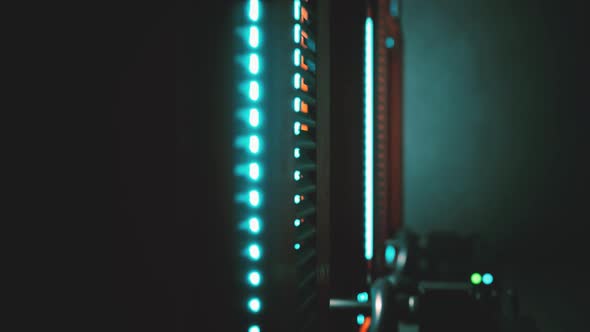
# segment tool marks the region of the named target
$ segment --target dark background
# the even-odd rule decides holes
[[[415,0],[403,2],[402,23],[404,34],[404,121],[403,125],[404,209],[405,224],[422,233],[437,230],[457,231],[466,234],[480,234],[493,243],[511,278],[520,291],[523,311],[532,315],[543,331],[581,331],[586,329],[583,314],[589,296],[584,264],[588,261],[587,234],[590,202],[588,175],[589,128],[587,96],[588,58],[582,54],[588,28],[581,2],[568,1],[488,0]]]

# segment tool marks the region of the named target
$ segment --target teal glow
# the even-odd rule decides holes
[[[300,122],[296,121],[294,124],[294,133],[295,135],[299,135],[300,134],[301,124]]]
[[[299,20],[300,19],[301,9],[301,5],[300,0],[294,0],[294,18],[295,20]]]
[[[294,171],[294,177],[295,181],[299,181],[301,178],[301,172],[299,170],[295,170],[297,171]]]
[[[248,275],[248,281],[251,285],[255,287],[259,286],[262,280],[260,273],[257,271],[251,271]]]
[[[302,246],[298,243],[296,243],[295,245],[294,243],[294,248],[295,250],[299,250],[301,247]]]
[[[260,65],[259,58],[257,54],[250,54],[249,59],[249,64],[248,66],[250,73],[254,74],[258,74]]]
[[[300,148],[294,148],[294,158],[298,159],[298,157],[299,159],[301,155],[300,152]]]
[[[251,259],[256,261],[260,259],[261,255],[261,250],[260,248],[257,244],[253,244],[248,247],[248,253]]]
[[[251,108],[249,112],[249,124],[253,127],[258,127],[260,122],[260,115],[259,111],[255,108]]]
[[[250,163],[249,166],[249,177],[253,180],[258,180],[260,177],[260,168],[258,164],[259,163]]]
[[[260,194],[257,190],[253,190],[249,192],[249,203],[254,207],[258,207],[260,204]]]
[[[363,324],[365,320],[365,316],[361,314],[358,314],[357,317],[357,323],[358,325],[362,325]]]
[[[249,326],[248,332],[259,332],[261,331],[259,327],[260,326],[255,325],[250,327]]]
[[[299,48],[296,48],[294,51],[294,65],[297,67],[301,66],[300,65],[301,53]]]
[[[482,276],[478,273],[473,273],[470,278],[471,283],[475,285],[476,285],[480,284],[482,280]]]
[[[293,105],[295,113],[296,112],[300,112],[301,100],[299,97],[295,97],[294,100],[294,105]]]
[[[254,153],[258,153],[260,150],[260,141],[258,137],[259,136],[253,135],[249,137],[249,148],[250,152]]]
[[[385,39],[385,43],[386,47],[390,49],[394,47],[395,46],[395,42],[394,38],[390,37],[388,37]]]
[[[492,284],[494,279],[492,274],[488,273],[485,273],[482,278],[482,280],[485,285],[489,285]]]
[[[294,221],[294,225],[295,227],[299,227],[301,223],[300,219],[295,219]]]
[[[367,292],[364,292],[357,294],[357,301],[363,303],[364,303],[368,302],[369,296]]]
[[[249,5],[249,10],[248,15],[251,20],[255,22],[259,19],[260,14],[259,5],[259,1],[257,0],[250,0]]]
[[[385,250],[385,260],[387,264],[393,264],[394,261],[396,256],[396,250],[394,246],[390,245],[388,245]]]
[[[260,220],[257,218],[251,218],[249,221],[249,229],[251,233],[257,234],[259,233],[261,228],[260,224]]]
[[[393,17],[399,17],[400,11],[400,3],[399,5],[400,0],[393,0],[391,1],[390,2],[390,15]]]
[[[373,141],[373,120],[374,114],[373,97],[374,93],[373,88],[373,41],[374,37],[373,26],[373,22],[372,18],[368,17],[365,23],[365,67],[364,71],[365,77],[365,119],[364,123],[365,127],[365,143],[364,141],[365,155],[364,169],[365,175],[365,196],[365,258],[370,261],[373,256],[373,208],[374,204],[373,199],[373,152],[374,148]]]
[[[252,101],[256,101],[259,99],[260,93],[260,88],[258,82],[254,81],[251,81],[249,84],[249,88],[248,93],[249,97]]]
[[[257,27],[253,26],[249,28],[249,45],[253,48],[257,48],[259,45],[259,30]]]
[[[301,26],[299,24],[295,24],[294,27],[294,42],[298,44],[299,42],[300,44],[301,32]]]
[[[300,88],[301,79],[301,75],[299,73],[295,73],[294,76],[294,80],[293,82],[295,90]]]
[[[248,301],[248,307],[252,313],[258,313],[261,309],[261,301],[257,298],[253,298]]]
[[[301,201],[301,196],[297,194],[297,195],[294,196],[294,202],[295,204],[299,204]]]

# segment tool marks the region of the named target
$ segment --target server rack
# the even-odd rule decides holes
[[[329,238],[327,233],[329,188],[325,173],[329,160],[325,157],[329,150],[329,97],[320,77],[329,69],[327,41],[329,37],[327,24],[319,25],[328,13],[327,2],[307,0],[279,1],[261,1],[249,0],[237,5],[235,9],[235,67],[236,97],[234,123],[235,187],[234,221],[238,230],[237,239],[239,259],[236,281],[240,286],[241,319],[243,331],[315,331],[322,325],[321,316],[328,309],[327,276]]]

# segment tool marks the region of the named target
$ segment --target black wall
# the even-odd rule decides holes
[[[495,244],[498,256],[509,268],[509,276],[520,290],[523,310],[533,315],[543,331],[584,331],[581,313],[587,296],[587,280],[582,271],[586,253],[586,223],[590,221],[588,185],[588,109],[586,95],[587,61],[582,52],[588,25],[582,18],[582,5],[573,1],[473,0],[407,0],[402,5],[402,22],[404,41],[404,218],[406,225],[420,232],[443,230],[480,234]]]

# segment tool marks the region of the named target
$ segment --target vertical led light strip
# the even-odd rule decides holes
[[[296,45],[293,51],[293,64],[296,70],[293,77],[293,87],[296,91],[300,88],[301,76],[297,71],[300,69],[301,57],[301,49],[300,51],[299,46],[301,35],[301,25],[299,24],[301,17],[301,0],[293,0],[293,17],[294,21],[293,28],[293,40],[295,45]],[[293,100],[293,110],[297,113],[300,109],[301,101],[300,97],[295,96]],[[293,132],[295,136],[300,135],[300,123],[295,120],[294,125]],[[301,171],[294,169],[294,181],[298,183],[301,179]],[[295,193],[293,201],[295,205],[301,204],[301,196]],[[294,148],[294,158],[297,159],[300,157],[300,150],[296,145]],[[300,219],[296,218],[294,222],[295,227],[300,227]],[[296,243],[294,249],[299,250],[300,248],[300,244]]]
[[[373,256],[373,215],[374,199],[373,195],[374,171],[374,159],[373,154],[374,148],[373,137],[374,122],[373,124],[374,115],[373,94],[374,96],[373,77],[373,48],[374,50],[373,42],[374,38],[373,21],[371,17],[367,17],[365,24],[365,61],[364,78],[365,82],[364,111],[365,118],[364,123],[365,140],[364,145],[365,152],[364,169],[365,172],[364,177],[365,182],[364,187],[365,191],[364,195],[365,201],[365,258],[370,261]]]
[[[260,2],[256,0],[248,0],[246,6],[246,16],[249,25],[247,29],[248,33],[246,43],[248,50],[246,67],[248,74],[247,87],[248,85],[247,99],[249,104],[246,119],[248,131],[247,135],[247,151],[248,159],[246,169],[249,188],[246,195],[247,207],[246,228],[252,241],[248,241],[245,251],[250,266],[243,277],[248,285],[250,294],[245,300],[246,310],[253,315],[250,324],[247,328],[247,332],[260,332],[261,328],[255,315],[261,312],[263,303],[257,291],[264,280],[263,274],[256,266],[264,254],[264,249],[260,242],[256,239],[264,226],[264,219],[259,213],[263,201],[264,191],[259,187],[253,185],[259,182],[264,173],[264,165],[260,156],[264,140],[260,132],[261,123],[264,118],[264,113],[260,106],[261,93],[263,86],[259,79],[263,59],[259,53],[261,42],[262,29],[258,25],[260,18]]]

